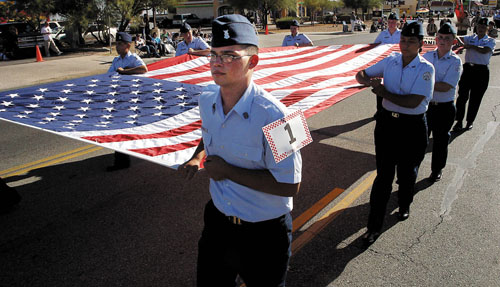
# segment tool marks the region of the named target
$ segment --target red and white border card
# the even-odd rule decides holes
[[[313,141],[308,128],[304,114],[300,109],[278,120],[263,127],[262,129],[273,153],[273,157],[277,163],[281,161],[300,149],[309,144]]]

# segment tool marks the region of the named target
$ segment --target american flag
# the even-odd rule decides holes
[[[148,66],[149,72],[138,76],[127,76],[110,73],[0,93],[0,118],[94,144],[142,158],[173,168],[189,159],[201,138],[201,122],[197,103],[204,86],[213,84],[208,60],[204,57],[184,55],[154,63]],[[309,117],[358,92],[362,89],[355,80],[355,73],[377,62],[398,49],[397,45],[360,45],[339,45],[298,48],[292,47],[263,48],[259,50],[260,61],[253,76],[253,80],[285,104],[292,111],[301,110]]]

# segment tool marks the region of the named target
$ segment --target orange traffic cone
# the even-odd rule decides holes
[[[265,31],[265,35],[268,35],[269,33],[268,29],[268,25],[266,25]]]
[[[36,45],[36,61],[39,62],[43,62],[43,59],[38,45]]]

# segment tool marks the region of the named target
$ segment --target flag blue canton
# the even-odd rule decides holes
[[[193,85],[135,76],[130,76],[114,74],[103,74],[44,85],[5,92],[0,92],[0,117],[9,120],[57,132],[111,130],[135,127],[159,121],[181,113],[197,106],[202,87]]]

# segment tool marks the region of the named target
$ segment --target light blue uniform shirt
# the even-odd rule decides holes
[[[389,31],[390,30],[384,30],[379,34],[374,42],[374,43],[389,44],[399,44],[400,41],[401,31],[402,30],[396,29],[396,31],[391,35]]]
[[[282,43],[282,46],[295,46],[296,43],[301,44],[307,44],[312,42],[306,35],[299,33],[295,36],[295,37],[291,35],[286,35]]]
[[[465,60],[466,63],[478,64],[483,65],[488,65],[491,57],[495,49],[496,43],[495,39],[490,37],[486,35],[480,40],[476,33],[475,35],[465,36],[464,39],[464,43],[466,44],[478,46],[489,47],[491,50],[491,52],[483,54],[477,51],[470,49],[466,49]]]
[[[202,123],[202,133],[205,151],[209,155],[215,155],[222,158],[231,165],[247,169],[268,169],[278,182],[294,184],[301,182],[301,175],[302,159],[299,151],[280,162],[276,164],[269,145],[265,138],[262,127],[284,117],[287,112],[287,108],[271,95],[252,82],[243,95],[231,111],[224,116],[219,86],[215,85],[208,86],[200,97],[199,104]],[[293,207],[293,197],[285,197],[268,194],[243,186],[228,179],[217,181],[210,179],[210,193],[215,206],[223,213],[228,216],[236,216],[246,221],[257,222],[276,218],[291,211]]]
[[[432,101],[435,102],[449,102],[455,99],[456,90],[462,71],[462,62],[460,58],[452,51],[439,58],[437,48],[436,50],[428,52],[422,56],[433,65],[435,69],[435,83],[442,82],[449,84],[452,88],[446,92],[442,92],[434,91]]]
[[[428,105],[432,97],[434,86],[434,69],[432,65],[418,54],[407,66],[403,68],[402,53],[393,53],[387,57],[372,66],[365,69],[366,74],[371,77],[383,77],[383,82],[386,89],[393,94],[404,95],[416,94],[426,97],[416,108],[406,108],[395,104],[384,98],[382,104],[384,108],[388,111],[411,115],[423,114],[427,111]]]
[[[178,56],[183,55],[188,53],[189,48],[191,48],[195,50],[204,50],[210,48],[210,47],[205,41],[198,37],[194,37],[192,41],[188,44],[184,41],[181,42],[177,44],[177,47],[175,56]]]
[[[112,64],[108,70],[108,73],[113,72],[114,72],[119,68],[134,68],[140,66],[145,65],[144,61],[136,54],[129,51],[123,59],[121,56],[114,57]]]

